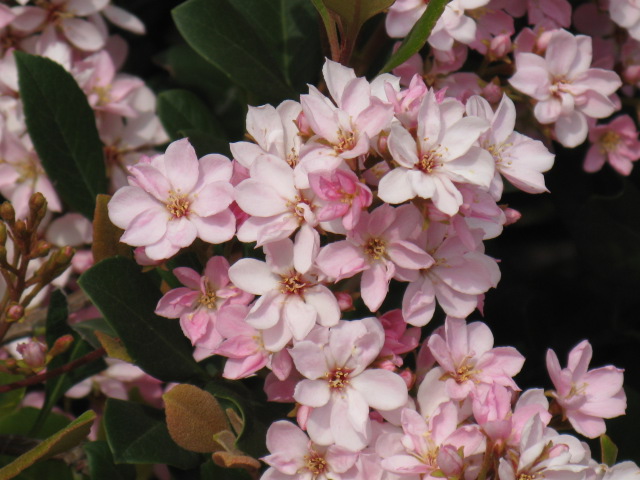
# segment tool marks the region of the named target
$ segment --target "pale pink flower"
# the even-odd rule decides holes
[[[228,274],[229,264],[225,257],[215,256],[208,260],[202,275],[190,268],[184,267],[179,267],[173,270],[174,275],[185,286],[170,290],[159,301],[155,311],[158,315],[169,318],[180,318],[180,324],[184,334],[189,338],[194,345],[198,344],[205,336],[210,337],[212,332],[217,338],[217,343],[222,342],[222,337],[216,333],[215,325],[222,308],[228,304],[237,304],[246,305],[253,299],[252,295],[245,292],[230,283]]]
[[[496,287],[500,279],[500,271],[495,260],[483,253],[482,243],[478,241],[479,230],[470,233],[475,241],[476,246],[473,250],[464,242],[462,235],[449,235],[447,226],[434,222],[420,238],[419,245],[424,245],[434,260],[433,264],[421,270],[416,278],[411,281],[405,292],[402,304],[403,316],[408,323],[417,326],[425,326],[432,318],[435,310],[436,300],[448,315],[459,318],[466,318],[478,305],[480,296],[491,288]]]
[[[640,158],[640,144],[637,127],[631,117],[627,115],[622,115],[617,117],[608,124],[594,125],[589,131],[589,139],[592,144],[587,153],[582,167],[588,172],[595,172],[600,170],[607,161],[620,175],[630,175],[634,163]]]
[[[500,459],[498,474],[499,480],[514,480],[522,478],[547,478],[553,480],[583,480],[587,478],[586,473],[587,467],[585,463],[587,452],[577,438],[567,435],[559,435],[551,429],[546,429],[543,422],[538,415],[534,415],[528,422],[523,430],[518,449]]]
[[[381,358],[388,357],[393,365],[400,367],[403,363],[402,357],[399,355],[412,351],[417,348],[420,342],[421,329],[417,328],[407,328],[407,323],[405,322],[400,309],[395,309],[390,311],[379,317],[379,319],[385,331],[385,342],[383,348],[380,353]]]
[[[233,199],[233,188],[229,182],[232,174],[232,164],[226,157],[216,154],[208,155],[199,160],[186,138],[169,144],[166,153],[146,162],[142,162],[130,168],[129,185],[117,191],[109,203],[109,217],[115,225],[126,230],[120,240],[130,245],[145,247],[145,253],[152,259],[166,259],[178,252],[180,248],[189,246],[197,238],[213,244],[222,243],[232,238],[235,232],[235,218],[228,208]]]
[[[418,210],[412,205],[406,205],[396,208],[383,204],[370,213],[363,212],[359,222],[347,235],[347,239],[329,244],[322,248],[316,260],[318,267],[323,273],[337,281],[363,272],[361,283],[362,299],[371,311],[377,311],[387,294],[389,283],[396,271],[396,265],[408,270],[416,270],[429,267],[433,262],[431,256],[417,246],[410,238],[421,227],[422,219]]]
[[[446,383],[448,394],[454,399],[463,399],[481,384],[497,384],[511,389],[515,391],[519,390],[512,378],[521,370],[525,358],[512,347],[493,347],[493,336],[489,328],[483,322],[475,322],[467,324],[465,320],[447,317],[444,327],[437,330],[429,337],[428,346],[435,359],[445,372],[443,378]]]
[[[400,124],[393,124],[388,142],[389,151],[399,166],[385,175],[380,181],[378,195],[383,201],[395,204],[402,203],[417,196],[427,199],[431,199],[436,207],[448,215],[454,215],[462,203],[462,196],[453,182],[471,183],[488,189],[494,174],[495,164],[489,152],[473,145],[481,134],[489,128],[489,124],[486,120],[476,117],[463,117],[463,107],[456,100],[448,99],[439,104],[432,89],[426,95],[420,108],[416,138]]]
[[[640,4],[635,0],[610,0],[609,5],[609,12],[613,21],[620,26],[626,29],[631,37],[637,40],[640,40]]]
[[[370,438],[369,407],[380,410],[392,410],[403,406],[407,400],[407,388],[403,378],[387,369],[366,369],[377,357],[384,343],[384,332],[378,320],[372,317],[358,321],[341,321],[337,326],[330,328],[324,343],[308,340],[296,343],[290,352],[297,370],[306,378],[296,385],[294,398],[299,403],[313,408],[308,418],[307,427],[309,434],[314,442],[323,445],[335,444],[353,450],[360,450],[366,446]]]
[[[620,77],[613,71],[590,67],[592,59],[592,51],[591,38],[583,35],[574,36],[565,30],[556,30],[551,33],[544,57],[531,53],[517,53],[516,58],[517,69],[515,74],[509,81],[513,87],[537,100],[534,110],[535,117],[542,124],[555,124],[554,130],[558,141],[567,147],[575,147],[585,140],[588,132],[587,117],[602,118],[609,116],[616,110],[616,106],[609,98],[621,85]]]
[[[484,436],[476,425],[470,425],[458,427],[458,410],[453,402],[448,402],[441,405],[434,414],[427,420],[420,414],[414,410],[407,408],[402,411],[402,425],[404,432],[401,442],[405,450],[402,454],[394,455],[384,459],[381,463],[382,468],[397,474],[420,474],[423,480],[437,478],[436,470],[445,469],[453,476],[460,476],[464,469],[464,463],[468,463],[470,457],[480,454],[485,450]],[[458,462],[453,459],[458,456]]]
[[[23,360],[30,368],[41,369],[45,366],[47,349],[46,345],[36,339],[31,339],[28,341],[23,343],[19,343],[16,348],[18,353],[21,355]]]
[[[548,171],[553,165],[554,155],[550,153],[543,143],[520,134],[514,131],[516,116],[516,109],[513,101],[503,94],[502,99],[495,112],[484,98],[477,96],[473,96],[467,101],[466,108],[468,114],[485,119],[491,123],[490,129],[479,137],[479,144],[491,153],[496,163],[496,174],[501,174],[515,186],[528,193],[539,193],[547,191],[542,173]]]
[[[252,307],[246,319],[246,323],[259,330],[275,332],[264,339],[266,348],[272,351],[280,351],[292,338],[303,340],[317,323],[328,328],[337,324],[340,318],[340,310],[337,300],[330,290],[319,282],[317,276],[308,271],[301,272],[296,266],[294,244],[289,238],[265,245],[266,263],[255,259],[247,258],[240,259],[229,269],[229,276],[237,287],[252,294],[261,296]]]
[[[321,222],[337,219],[341,219],[345,230],[352,230],[358,222],[362,211],[371,205],[373,197],[370,189],[360,181],[352,171],[348,170],[337,169],[333,172],[323,171],[309,173],[309,184],[317,196],[319,206],[316,212],[316,218]]]
[[[266,442],[270,455],[261,459],[271,467],[262,475],[261,480],[328,480],[339,479],[341,474],[346,472],[353,467],[358,457],[358,453],[337,445],[324,446],[313,443],[299,427],[288,421],[277,421],[270,426],[267,432]]]
[[[548,349],[546,359],[548,372],[556,390],[553,394],[557,402],[563,409],[563,413],[577,432],[590,438],[594,438],[605,433],[606,429],[604,418],[613,418],[624,414],[626,407],[626,397],[623,387],[623,370],[612,366],[607,366],[587,371],[588,366],[592,356],[592,348],[588,341],[584,340],[571,350],[568,357],[568,366],[562,370],[554,350]]]
[[[247,132],[255,143],[249,142],[236,142],[230,144],[231,151],[235,160],[246,168],[250,168],[256,159],[260,158],[266,154],[270,154],[285,161],[293,168],[298,162],[302,140],[295,122],[301,111],[300,103],[287,99],[276,108],[270,105],[265,105],[258,107],[249,106],[246,119],[246,126]]]

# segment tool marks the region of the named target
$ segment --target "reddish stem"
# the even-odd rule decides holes
[[[100,348],[73,361],[52,370],[47,371],[41,374],[35,375],[13,383],[2,385],[0,385],[0,394],[5,393],[20,388],[37,384],[56,377],[96,360],[103,356],[106,352],[104,348]]]

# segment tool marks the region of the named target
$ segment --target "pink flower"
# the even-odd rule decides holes
[[[363,212],[359,222],[347,235],[347,240],[332,243],[322,248],[316,261],[319,269],[328,276],[338,280],[351,277],[358,273],[363,272],[361,283],[362,298],[369,309],[374,312],[379,308],[387,294],[389,283],[396,270],[396,265],[409,270],[415,270],[428,267],[433,263],[432,257],[412,242],[411,237],[422,224],[420,213],[413,205],[406,205],[396,208],[384,203],[370,214]]]
[[[399,124],[393,124],[388,142],[389,152],[399,166],[385,175],[380,181],[378,195],[383,201],[394,204],[399,204],[418,196],[425,199],[431,199],[437,208],[448,215],[455,215],[462,203],[462,196],[453,182],[471,183],[488,189],[494,175],[495,163],[489,152],[474,145],[479,136],[489,128],[489,124],[486,120],[476,117],[463,117],[463,106],[453,99],[446,99],[439,105],[434,92],[430,90],[425,97],[419,111],[416,138],[407,130]]]
[[[554,396],[559,404],[563,409],[564,414],[576,431],[590,438],[594,438],[606,432],[606,427],[603,418],[613,418],[624,414],[626,407],[626,397],[623,387],[623,370],[612,366],[607,366],[587,371],[588,365],[592,356],[592,348],[588,341],[584,340],[571,350],[569,354],[567,367],[562,370],[554,350],[548,349],[546,359],[548,372],[556,389]]]
[[[534,110],[535,117],[542,124],[555,124],[554,130],[558,141],[567,147],[575,147],[585,140],[588,132],[587,117],[602,118],[609,116],[616,110],[616,106],[609,98],[621,85],[620,77],[613,71],[590,67],[592,59],[591,38],[583,35],[574,36],[565,30],[557,30],[552,32],[543,58],[533,53],[518,53],[516,57],[517,71],[509,81],[513,87],[537,100]]]
[[[226,304],[237,304],[246,305],[252,300],[253,296],[241,290],[230,283],[228,275],[229,263],[224,257],[214,256],[208,261],[202,276],[188,267],[181,267],[174,269],[173,273],[185,287],[175,288],[166,293],[158,303],[155,313],[168,318],[180,318],[180,324],[184,333],[195,346],[205,337],[211,337],[212,333],[217,339],[213,343],[220,343],[222,338],[216,331],[215,325],[220,311]]]
[[[225,157],[217,154],[207,155],[198,161],[195,151],[186,138],[169,144],[165,154],[137,164],[129,169],[133,176],[128,178],[130,186],[123,187],[115,193],[108,206],[110,219],[117,226],[126,230],[120,241],[135,246],[143,246],[148,257],[154,260],[166,259],[178,252],[180,248],[189,246],[197,238],[213,244],[222,243],[232,238],[235,232],[235,218],[228,208],[233,199],[233,188],[230,183],[232,172],[231,162]]]
[[[407,400],[407,388],[403,379],[398,375],[387,370],[367,368],[377,357],[384,343],[384,332],[378,320],[373,317],[357,321],[342,321],[337,326],[330,328],[324,343],[308,340],[296,343],[290,352],[297,370],[306,378],[297,384],[293,398],[299,403],[313,408],[307,423],[308,432],[314,442],[324,445],[334,444],[353,450],[360,450],[366,446],[370,437],[369,407],[381,410],[391,410],[401,407]]]
[[[270,455],[261,459],[271,467],[261,476],[262,480],[327,480],[340,478],[339,474],[346,472],[355,464],[358,454],[338,445],[322,446],[313,443],[299,427],[290,422],[284,421],[277,421],[270,426],[267,433],[266,442]]]
[[[497,384],[515,390],[519,390],[512,378],[521,370],[525,358],[512,347],[501,347],[493,348],[493,336],[489,328],[483,322],[474,322],[467,325],[466,320],[447,317],[444,328],[437,329],[429,338],[428,346],[436,360],[446,373],[443,377],[446,383],[448,393],[452,399],[463,399],[480,384]]]
[[[637,40],[640,40],[640,6],[636,0],[610,0],[609,7],[609,11],[612,20],[620,26],[627,29],[631,37]]]
[[[253,305],[246,319],[247,323],[256,329],[266,331],[264,340],[266,348],[272,351],[280,351],[292,338],[303,340],[317,323],[326,327],[336,325],[340,318],[340,310],[337,300],[330,290],[319,282],[317,276],[299,269],[296,264],[294,244],[289,238],[267,244],[264,248],[266,255],[266,263],[250,258],[242,258],[230,268],[229,275],[235,285],[241,289],[252,294],[261,296]]]
[[[607,124],[594,126],[590,129],[589,139],[592,144],[588,151],[584,161],[583,167],[586,172],[595,172],[601,169],[604,163],[608,161],[612,168],[622,175],[629,175],[633,167],[633,163],[640,158],[640,143],[637,128],[631,117],[623,114]]]
[[[321,222],[341,218],[345,229],[350,230],[358,223],[362,210],[371,205],[373,196],[369,188],[361,182],[355,174],[348,170],[338,169],[332,172],[322,171],[309,173],[309,184],[318,197],[320,205],[316,213],[317,220]]]

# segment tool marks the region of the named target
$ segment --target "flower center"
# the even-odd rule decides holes
[[[167,209],[170,213],[174,219],[180,218],[184,216],[188,216],[190,212],[189,213],[190,202],[187,195],[181,195],[173,191],[170,191],[168,201],[166,204]]]
[[[314,476],[314,477],[323,473],[327,470],[327,461],[321,455],[314,451],[310,451],[310,455],[305,455],[304,457],[306,461],[306,467]]]
[[[474,366],[466,362],[457,368],[455,372],[446,372],[439,380],[445,380],[451,378],[455,380],[458,384],[463,383],[473,378],[479,371],[474,369]]]
[[[357,143],[355,133],[350,131],[346,132],[341,129],[337,131],[338,139],[338,143],[334,146],[334,150],[339,154],[349,150],[353,149]]]
[[[201,294],[198,301],[200,304],[209,309],[213,309],[216,308],[216,299],[217,301],[216,293],[207,287],[205,293]]]
[[[430,150],[422,155],[422,156],[415,166],[416,168],[426,174],[430,174],[435,169],[443,165],[441,161],[442,155],[435,150]]]
[[[107,85],[105,86],[97,86],[93,87],[93,93],[97,94],[98,100],[98,105],[102,106],[111,103],[111,97],[110,93],[111,89],[111,85]]]
[[[348,378],[352,370],[342,367],[338,367],[330,372],[326,372],[325,376],[331,389],[341,391],[347,386],[348,386],[350,382]]]
[[[379,238],[370,238],[364,247],[364,251],[370,258],[374,260],[378,260],[382,258],[386,252],[386,242]]]
[[[621,139],[619,134],[613,131],[606,131],[602,136],[599,141],[601,153],[605,153],[614,151],[617,149]]]
[[[297,272],[292,272],[288,275],[283,275],[280,284],[280,292],[284,294],[291,295],[302,295],[306,289],[311,285],[303,279],[301,274]]]

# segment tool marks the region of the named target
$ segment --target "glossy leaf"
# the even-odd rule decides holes
[[[112,454],[106,441],[97,441],[88,443],[83,447],[87,457],[88,464],[91,480],[134,480],[136,477],[136,471],[134,466],[125,464],[116,465]]]
[[[161,411],[140,404],[109,398],[107,402],[104,414],[104,425],[109,446],[117,463],[131,463],[135,464],[156,463],[168,464],[182,469],[193,468],[201,462],[199,456],[180,447],[171,439]]]
[[[23,52],[15,52],[15,56],[19,75],[20,96],[23,103],[27,127],[37,153],[47,174],[52,181],[60,197],[73,209],[92,219],[94,212],[96,194],[107,192],[107,181],[102,146],[97,131],[93,112],[87,101],[86,97],[73,78],[62,66],[46,58],[30,55]]]
[[[286,83],[279,70],[277,62],[265,49],[264,41],[253,29],[251,25],[231,5],[228,0],[189,0],[176,7],[172,12],[177,28],[190,46],[204,58],[229,77],[231,81],[257,96],[258,102],[271,101],[279,101],[292,96],[294,92]]]
[[[230,430],[226,415],[213,395],[192,385],[183,384],[174,387],[162,396],[165,404],[168,429],[173,440],[182,447],[191,451],[205,453],[221,450],[223,447],[213,440],[214,435],[223,430]]]
[[[162,92],[158,97],[157,108],[160,119],[167,132],[173,141],[184,137],[183,130],[194,130],[211,134],[217,129],[216,122],[211,113],[199,98],[193,93],[187,90],[175,89]]]
[[[63,429],[56,433],[39,444],[33,449],[22,455],[9,464],[0,469],[0,478],[7,480],[15,477],[21,472],[37,462],[67,451],[82,442],[88,435],[96,415],[94,411],[87,411]]]
[[[161,296],[160,292],[149,277],[141,272],[140,267],[130,260],[120,257],[111,257],[95,265],[81,276],[78,283],[100,311],[122,341],[128,353],[138,366],[151,375],[161,380],[183,382],[205,374],[192,357],[192,347],[180,328],[178,321],[157,316],[154,311]]]
[[[321,55],[319,37],[316,33],[317,27],[316,14],[312,4],[307,0],[276,0],[272,1],[256,0],[230,0],[231,5],[251,24],[253,29],[266,43],[265,48],[275,59],[287,83],[299,91],[307,90],[306,83],[316,83],[318,74],[318,66],[321,62]]]
[[[449,0],[430,0],[425,11],[402,42],[400,46],[387,62],[381,71],[381,73],[390,71],[406,61],[420,50],[424,46],[437,22],[444,10]]]

